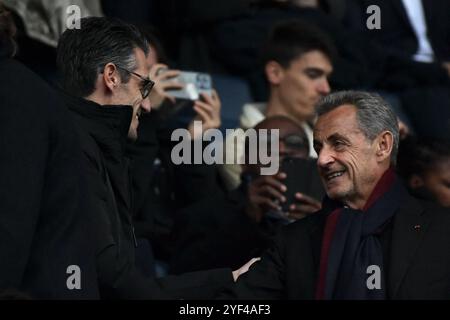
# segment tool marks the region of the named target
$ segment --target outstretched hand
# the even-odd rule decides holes
[[[252,264],[260,260],[259,256],[258,258],[253,258],[241,267],[238,269],[232,272],[233,278],[235,282],[236,282],[240,275],[241,275],[247,272]]]

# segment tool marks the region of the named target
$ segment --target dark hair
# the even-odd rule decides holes
[[[422,175],[431,169],[439,162],[443,160],[450,159],[450,142],[441,140],[422,138],[417,138],[411,137],[401,142],[399,150],[397,170],[400,176],[407,181],[414,174]]]
[[[269,37],[262,51],[262,63],[265,64],[271,61],[275,61],[285,68],[289,67],[292,61],[311,51],[318,50],[327,56],[331,62],[335,54],[335,49],[328,36],[319,29],[312,25],[299,20],[293,20],[291,21],[283,22],[275,25],[270,32]]]
[[[132,71],[136,69],[136,62],[133,50],[140,47],[147,56],[149,48],[145,38],[137,28],[118,19],[102,17],[91,17],[81,19],[81,29],[67,29],[62,35],[58,43],[57,56],[57,65],[63,76],[63,86],[66,91],[76,96],[85,97],[92,93],[95,88],[95,82],[99,73],[103,70],[104,66],[109,63],[113,63],[117,66]],[[124,83],[128,82],[130,75],[125,71],[118,69],[121,78]]]
[[[325,114],[343,105],[353,105],[358,110],[356,115],[359,127],[367,139],[373,141],[378,135],[384,131],[389,131],[393,136],[393,147],[391,155],[391,163],[395,165],[397,156],[399,143],[399,130],[397,117],[387,102],[378,94],[360,91],[339,91],[331,94],[322,98],[319,102],[316,108],[318,116]]]
[[[6,56],[11,57],[15,55],[17,48],[16,44],[14,40],[14,37],[16,33],[16,27],[13,18],[10,13],[9,13],[0,2],[0,56]]]

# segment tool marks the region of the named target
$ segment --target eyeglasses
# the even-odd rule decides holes
[[[141,79],[142,81],[142,85],[140,89],[141,94],[143,99],[146,99],[150,93],[155,83],[155,82],[148,78],[149,77],[145,78],[144,77],[140,75],[125,68],[118,66],[116,66],[117,68],[127,72],[130,74],[135,76]]]

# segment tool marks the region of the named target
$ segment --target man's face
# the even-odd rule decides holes
[[[306,159],[309,155],[309,149],[308,151],[309,144],[308,140],[303,130],[291,123],[284,123],[279,128],[280,130],[279,135],[280,133],[279,149],[280,163],[285,157],[301,158]]]
[[[316,50],[304,54],[298,58],[294,59],[288,68],[282,70],[282,75],[277,86],[280,103],[283,105],[290,117],[299,121],[304,121],[312,118],[315,113],[315,106],[321,97],[330,93],[330,88],[327,77],[332,73],[332,66],[328,58],[321,52]]]
[[[367,139],[359,127],[356,116],[356,107],[349,105],[343,105],[319,117],[314,130],[314,147],[318,155],[318,159],[317,163],[319,172],[327,194],[330,198],[341,201],[354,208],[361,208],[360,204],[365,204],[376,183],[384,172],[377,161],[376,154],[376,138],[373,143]]]
[[[118,102],[115,104],[130,105],[133,107],[133,115],[128,134],[128,137],[133,140],[137,140],[137,129],[139,125],[139,117],[142,112],[149,112],[151,108],[149,98],[143,99],[140,89],[141,89],[144,81],[135,75],[131,74],[128,83],[122,83],[119,91],[117,97]],[[149,74],[150,66],[148,65],[146,57],[144,53],[141,49],[136,49],[134,50],[137,68],[134,70],[130,70],[146,79]]]
[[[429,171],[424,174],[423,179],[423,184],[425,188],[429,190],[440,204],[445,207],[450,207],[450,157],[445,160],[437,162],[435,166]]]

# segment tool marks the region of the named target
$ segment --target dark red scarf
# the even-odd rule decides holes
[[[382,299],[386,296],[383,287],[382,290],[370,291],[366,288],[366,264],[377,264],[382,266],[382,252],[380,243],[376,236],[394,213],[396,203],[395,199],[401,191],[396,192],[390,197],[384,197],[393,187],[396,181],[394,170],[390,168],[383,175],[377,184],[362,211],[345,208],[342,204],[327,198],[324,202],[324,209],[331,211],[326,220],[323,236],[320,260],[319,273],[316,290],[316,299],[320,300],[327,299]]]

